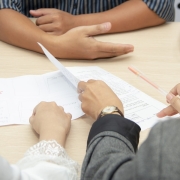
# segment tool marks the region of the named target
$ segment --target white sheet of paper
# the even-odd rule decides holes
[[[156,123],[160,121],[169,119],[171,118],[157,118],[156,114],[162,109],[166,106],[165,105],[149,96],[127,83],[121,79],[102,69],[98,67],[94,66],[95,67],[68,67],[67,69],[73,73],[77,78],[81,80],[86,81],[90,79],[101,80],[105,82],[109,86],[120,99],[123,102],[125,114],[125,117],[135,122],[140,126],[142,130],[144,130],[151,127]]]
[[[45,54],[48,58],[61,72],[69,81],[70,82],[74,85],[75,89],[76,88],[79,82],[79,79],[78,79],[70,72],[53,56],[42,44],[38,43],[44,52]]]
[[[49,73],[42,75],[36,75],[24,76],[12,78],[0,78],[0,126],[4,125],[15,124],[29,124],[29,118],[33,112],[33,108],[41,101],[55,101],[59,105],[64,107],[65,111],[72,114],[72,119],[76,119],[84,114],[81,109],[81,103],[78,98],[78,94],[76,89],[79,81],[80,80],[86,81],[90,79],[102,80],[108,84],[121,100],[123,103],[125,111],[125,117],[136,122],[140,126],[142,130],[152,127],[156,123],[163,119],[156,118],[156,113],[160,110],[165,107],[165,105],[145,94],[139,90],[127,83],[121,79],[102,69],[96,66],[90,67],[72,67],[66,68],[55,58],[41,45],[40,45],[45,53],[49,59],[60,71]]]
[[[65,112],[70,112],[72,115],[72,119],[76,119],[84,114],[81,109],[81,104],[78,98],[78,94],[76,90],[72,84],[68,82],[64,75],[59,71],[54,72],[41,75],[33,75],[23,76],[12,78],[0,78],[0,88],[1,92],[0,97],[0,125],[17,124],[29,124],[29,118],[32,114],[34,108],[39,102],[44,101],[55,101],[59,105],[64,107]]]
[[[49,73],[42,75],[33,75],[23,76],[12,78],[0,78],[0,88],[1,92],[0,97],[0,125],[17,124],[29,124],[29,117],[31,116],[33,109],[39,102],[44,101],[55,101],[59,105],[63,106],[66,112],[72,113],[72,118],[75,119],[83,115],[81,108],[81,104],[78,99],[78,95],[76,90],[73,85],[69,83],[62,73],[59,71]],[[94,66],[95,67],[68,67],[67,69],[76,77],[81,80],[86,81],[90,79],[102,80],[107,83],[122,101],[124,105],[125,113],[125,117],[137,123],[143,130],[151,127],[160,120],[156,117],[156,113],[160,110],[165,107],[165,105],[145,94],[129,84],[117,77],[102,69],[98,67]]]

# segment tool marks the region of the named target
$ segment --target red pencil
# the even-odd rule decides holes
[[[168,94],[161,88],[153,82],[147,78],[144,74],[145,73],[143,73],[136,68],[131,66],[129,67],[128,68],[128,69],[139,77],[141,78],[151,85],[155,88],[165,96]]]

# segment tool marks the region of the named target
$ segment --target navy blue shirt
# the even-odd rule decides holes
[[[111,9],[127,1],[128,0],[1,0],[0,3],[0,9],[7,8],[9,8],[17,11],[27,16],[27,17],[31,17],[29,10],[35,10],[41,8],[54,8],[59,9],[63,11],[65,11],[74,15],[95,13],[100,12],[102,12]],[[160,17],[166,20],[167,21],[173,21],[175,12],[174,7],[174,0],[143,0],[146,5]]]

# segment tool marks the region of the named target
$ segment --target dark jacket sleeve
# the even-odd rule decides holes
[[[81,180],[101,180],[99,179],[107,180],[111,179],[117,172],[118,169],[125,164],[133,159],[136,150],[138,145],[140,128],[137,124],[133,122],[118,115],[107,115],[98,119],[93,125],[91,129],[89,134],[87,147],[87,151],[85,159],[83,163]]]
[[[92,126],[92,127],[89,134],[87,145],[89,145],[92,139],[98,134],[102,132],[111,131],[120,134],[130,141],[130,142],[136,152],[139,141],[139,137],[140,127],[135,123],[121,116],[117,115],[110,114],[98,119]]]
[[[141,146],[136,154],[135,153],[137,146],[137,140],[139,136],[140,128],[133,122],[114,115],[108,115],[96,121],[93,125],[89,135],[87,151],[83,164],[81,174],[81,180],[145,180],[153,180],[157,179],[162,180],[179,180],[180,176],[180,131],[179,132],[180,124],[180,120],[171,120],[164,122],[159,123],[154,126],[151,131],[147,139]],[[102,123],[107,118],[113,125],[110,123]],[[116,128],[114,121],[119,120],[121,122],[116,124]],[[107,130],[109,126],[111,130]],[[118,126],[120,130],[118,132]],[[102,131],[101,128],[102,125]]]

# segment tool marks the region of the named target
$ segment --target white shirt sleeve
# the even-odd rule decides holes
[[[65,151],[63,147],[62,147],[55,141],[42,141],[30,148],[25,155],[23,159],[22,159],[15,165],[11,165],[4,159],[0,157],[0,179],[5,180],[10,180],[8,179],[15,180],[57,180],[61,179],[66,180],[77,180],[78,178],[78,164],[69,157],[68,156]]]

